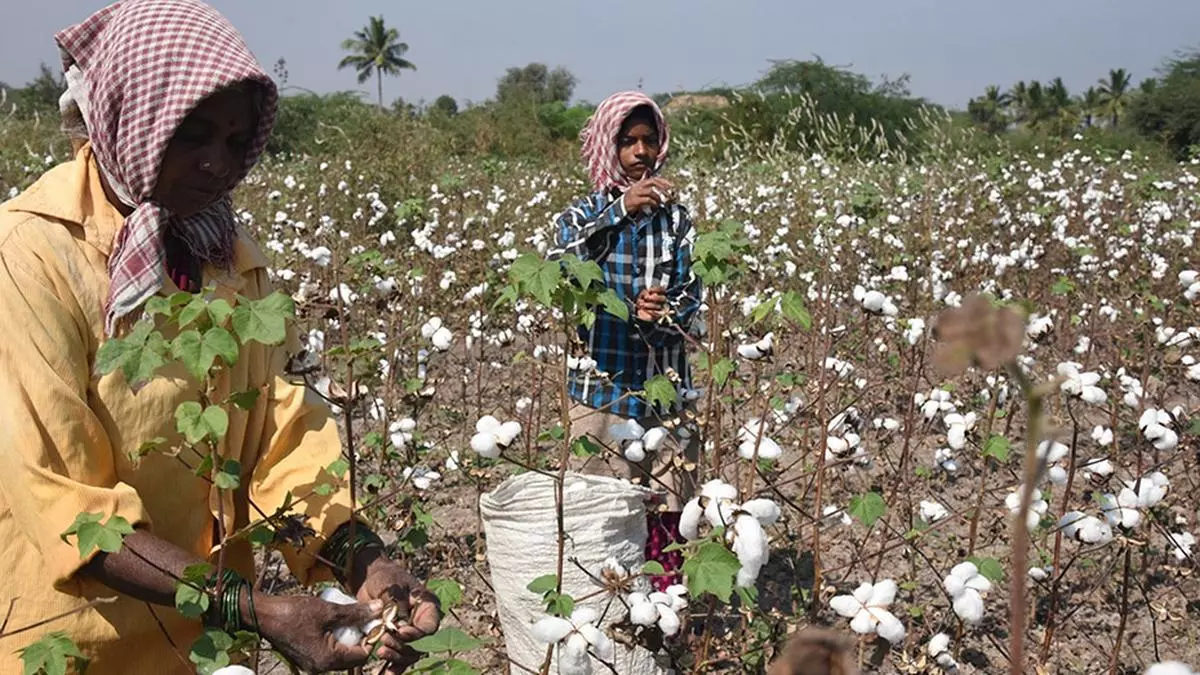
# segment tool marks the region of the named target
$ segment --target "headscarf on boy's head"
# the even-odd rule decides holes
[[[627,91],[611,95],[600,104],[581,133],[582,145],[582,157],[596,191],[608,192],[615,188],[624,191],[634,182],[621,167],[618,154],[619,135],[622,125],[635,109],[643,106],[648,107],[652,113],[658,133],[660,145],[655,167],[656,172],[661,169],[667,158],[669,143],[669,128],[658,105],[649,97],[639,91]]]
[[[73,89],[62,101],[64,109],[73,101],[79,110],[99,168],[118,199],[133,210],[117,236],[107,265],[111,284],[105,308],[105,332],[111,337],[118,323],[161,289],[166,274],[164,237],[168,228],[184,241],[194,256],[219,268],[231,265],[237,224],[228,194],[196,215],[175,217],[153,198],[164,155],[178,127],[197,105],[216,92],[248,83],[255,99],[258,129],[237,180],[243,179],[260,157],[274,123],[278,93],[273,81],[260,67],[241,36],[221,14],[200,0],[125,0],[106,7],[79,24],[56,34],[69,84]]]

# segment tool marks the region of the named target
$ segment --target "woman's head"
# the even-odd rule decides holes
[[[606,191],[616,188],[623,189],[645,176],[647,170],[658,171],[666,161],[669,144],[669,127],[656,103],[642,92],[629,91],[611,95],[599,105],[581,134],[583,140],[582,155],[592,181],[597,190]]]
[[[67,104],[73,102],[81,113],[110,200],[127,216],[109,259],[111,285],[105,313],[106,332],[113,335],[118,320],[134,311],[163,286],[165,253],[164,240],[168,230],[181,238],[195,257],[221,268],[232,262],[235,221],[228,195],[256,163],[267,142],[275,117],[278,90],[251,54],[240,34],[216,10],[199,0],[123,0],[56,34],[68,80]]]

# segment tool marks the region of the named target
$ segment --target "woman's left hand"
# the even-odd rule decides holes
[[[380,553],[366,565],[365,574],[356,594],[361,603],[381,598],[386,603],[398,606],[400,618],[407,617],[407,623],[396,630],[386,633],[379,642],[375,654],[390,664],[383,672],[384,675],[398,675],[423,657],[406,643],[436,632],[440,624],[441,614],[437,597],[421,584],[403,567]]]

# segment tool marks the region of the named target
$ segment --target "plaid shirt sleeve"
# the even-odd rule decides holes
[[[547,259],[556,260],[571,253],[583,260],[594,260],[600,257],[607,242],[603,232],[606,228],[619,226],[625,219],[627,214],[624,205],[624,200],[620,198],[608,202],[605,194],[598,192],[578,200],[556,218],[554,245],[547,251]]]
[[[691,331],[701,306],[702,294],[702,283],[692,270],[692,249],[695,237],[695,230],[686,209],[680,205],[674,208],[677,225],[671,237],[674,246],[673,267],[670,278],[671,282],[666,291],[668,314],[657,322],[648,322],[635,318],[635,323],[642,337],[647,343],[658,346],[674,344],[683,339],[683,333]]]

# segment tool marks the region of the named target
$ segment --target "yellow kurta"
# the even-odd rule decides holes
[[[13,597],[18,598],[7,626],[10,631],[117,593],[77,574],[88,559],[59,537],[81,512],[116,514],[203,558],[213,560],[218,492],[177,459],[153,452],[136,467],[127,455],[155,436],[178,442],[174,412],[178,403],[197,399],[200,385],[180,366],[171,365],[135,395],[119,372],[98,378],[92,366],[103,339],[103,307],[109,285],[105,264],[123,217],[107,202],[88,146],[73,161],[52,169],[21,195],[0,207],[0,399],[0,620]],[[230,427],[220,453],[242,463],[242,488],[225,498],[226,531],[234,531],[258,517],[250,502],[269,515],[284,502],[285,494],[308,495],[314,485],[332,481],[322,470],[340,456],[340,439],[327,407],[309,391],[278,378],[288,349],[251,344],[243,349],[236,364],[217,378],[215,401],[229,393],[257,389],[262,393],[251,411],[229,410]],[[94,675],[187,672],[154,619],[155,613],[185,656],[200,629],[198,622],[186,620],[172,608],[153,607],[122,595],[114,604],[101,605],[0,642],[0,674],[21,673],[16,651],[51,631],[66,631],[92,661],[88,672]],[[233,274],[205,269],[205,283],[216,282],[218,296],[233,300],[236,293],[255,299],[270,293],[264,256],[251,239],[237,241]],[[349,494],[341,489],[329,497],[310,497],[295,508],[322,537],[349,518]],[[303,551],[282,550],[291,569],[305,584],[329,575],[313,558],[323,540],[314,537]],[[226,561],[247,576],[253,573],[253,559],[247,543],[230,546]],[[179,290],[168,279],[163,294]]]

